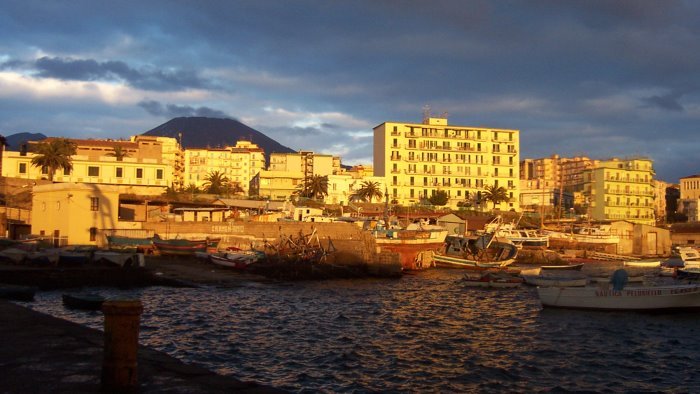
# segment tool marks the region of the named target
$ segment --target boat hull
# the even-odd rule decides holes
[[[576,277],[574,278],[570,277],[542,276],[538,275],[534,276],[526,275],[521,275],[521,276],[526,284],[534,286],[551,287],[582,287],[587,285],[588,281],[587,277]]]
[[[504,268],[513,263],[516,259],[509,259],[501,261],[489,262],[481,262],[474,260],[467,259],[454,256],[450,256],[438,253],[433,256],[434,263],[437,267],[450,268],[478,269]]]
[[[538,287],[537,291],[541,302],[544,307],[602,310],[620,310],[641,311],[695,309],[700,309],[700,285],[678,285],[676,286],[644,287],[634,287],[618,291],[606,288],[590,287],[577,288],[559,287]]]

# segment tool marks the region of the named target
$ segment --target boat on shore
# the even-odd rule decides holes
[[[418,257],[422,252],[431,251],[436,251],[443,247],[448,231],[441,228],[431,228],[427,229],[376,229],[372,232],[376,244],[380,249],[390,251],[399,254],[401,263],[404,270],[417,270],[429,268],[430,263],[426,263]]]
[[[126,268],[131,267],[145,267],[145,260],[142,253],[130,253],[110,251],[98,251],[100,250],[94,252],[92,257],[94,262],[99,263],[105,263]]]
[[[552,240],[556,239],[557,240],[570,241],[582,243],[603,244],[618,244],[621,238],[613,233],[610,225],[605,225],[593,226],[589,225],[573,229],[569,232],[561,231],[545,230],[544,232]]]
[[[495,268],[504,268],[513,263],[517,257],[518,249],[513,243],[507,240],[499,241],[494,240],[494,234],[490,233],[475,237],[453,236],[447,236],[442,250],[434,254],[433,259],[436,266],[450,268],[482,269]]]
[[[506,239],[510,241],[518,247],[545,247],[549,246],[549,235],[540,234],[536,229],[528,229],[518,228],[516,223],[507,223],[503,222],[502,216],[498,215],[490,222],[484,227],[484,233],[494,233],[497,239]]]
[[[131,252],[137,252],[138,250],[142,250],[146,248],[151,248],[153,245],[153,237],[144,237],[140,238],[136,237],[131,237],[112,235],[106,236],[109,249],[114,251]]]
[[[209,249],[213,248],[215,249],[220,241],[220,238],[210,238],[194,240],[176,238],[166,240],[154,237],[153,244],[157,252],[162,255],[177,256],[193,256],[197,252],[205,252]]]
[[[581,263],[577,264],[555,265],[544,265],[540,267],[543,270],[558,270],[577,271],[581,271],[584,265],[584,263]]]
[[[249,251],[242,251],[233,251],[221,253],[214,253],[209,255],[209,261],[216,265],[239,270],[243,270],[248,268],[252,264],[262,260],[267,257],[264,252],[251,250]]]

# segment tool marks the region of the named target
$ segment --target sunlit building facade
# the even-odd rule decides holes
[[[655,225],[654,187],[653,182],[654,173],[652,160],[644,158],[636,158],[627,160],[613,159],[599,162],[595,168],[584,170],[583,175],[584,184],[583,194],[588,204],[588,212],[593,220],[625,220],[636,223],[651,225]]]
[[[231,185],[237,185],[247,194],[249,190],[249,185],[251,181],[259,172],[265,168],[265,160],[264,151],[255,144],[248,141],[238,141],[234,147],[214,148],[189,148],[185,150],[185,169],[184,174],[185,186],[193,185],[199,188],[204,187],[210,175],[216,172],[225,176]]]
[[[505,187],[510,199],[496,206],[502,210],[519,209],[519,130],[449,125],[446,118],[426,117],[422,123],[386,122],[374,127],[374,175],[385,178],[390,197],[396,204],[407,205],[419,203],[443,190],[449,197],[448,206],[455,208],[459,202],[468,201],[480,196],[486,186]]]

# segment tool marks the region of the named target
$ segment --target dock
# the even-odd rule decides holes
[[[0,365],[3,377],[0,381],[0,393],[100,393],[104,340],[102,332],[25,308],[7,301],[0,300]],[[139,393],[169,392],[173,393],[279,393],[283,391],[251,382],[244,382],[233,377],[220,375],[196,365],[186,364],[166,354],[140,345],[138,353]]]

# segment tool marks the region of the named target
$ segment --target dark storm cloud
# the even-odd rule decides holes
[[[92,59],[80,59],[51,57],[41,57],[34,63],[38,71],[38,76],[69,80],[93,81],[98,80],[123,80],[129,85],[146,90],[167,91],[180,90],[190,88],[204,88],[207,84],[193,72],[184,70],[166,71],[146,68],[138,70],[130,67],[122,61],[114,61],[98,62]]]
[[[145,100],[138,103],[138,106],[144,109],[145,111],[154,116],[170,118],[177,117],[190,117],[195,116],[200,117],[223,118],[233,118],[225,113],[225,112],[206,107],[202,107],[182,106],[171,104],[164,105],[157,101],[149,100]]]

